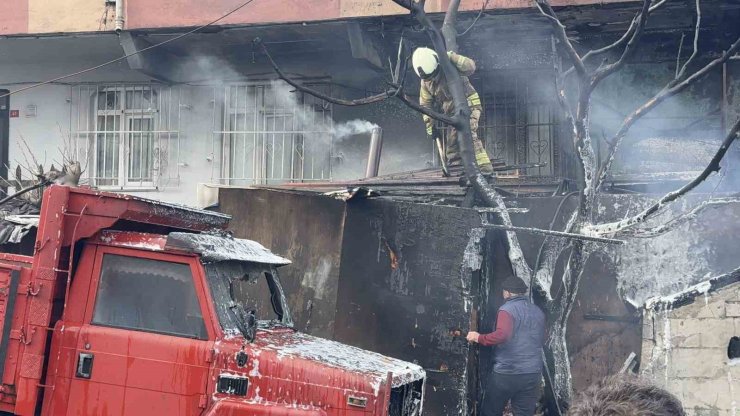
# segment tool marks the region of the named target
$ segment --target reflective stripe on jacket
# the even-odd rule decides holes
[[[421,80],[420,95],[420,105],[430,109],[436,109],[441,111],[446,114],[451,115],[454,108],[454,102],[447,85],[446,79],[440,71],[440,74],[429,80]],[[476,63],[471,59],[453,52],[447,52],[450,60],[460,73],[463,82],[468,104],[471,108],[476,107],[480,108],[481,104],[480,97],[472,85],[468,77],[474,73],[476,69]],[[423,115],[423,119],[427,129],[427,134],[431,134],[434,121],[430,116]]]

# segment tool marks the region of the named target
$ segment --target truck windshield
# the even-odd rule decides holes
[[[219,261],[204,264],[209,286],[213,295],[215,305],[222,328],[227,335],[235,335],[241,333],[246,324],[244,312],[249,313],[254,313],[259,326],[263,328],[279,326],[292,327],[292,321],[284,294],[279,281],[276,268],[268,265],[238,261]]]

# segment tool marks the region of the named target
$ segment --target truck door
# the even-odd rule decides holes
[[[212,321],[203,318],[209,316],[201,271],[196,258],[113,247],[98,247],[89,298],[76,349],[76,365],[70,385],[67,415],[199,415],[207,402],[206,394],[214,337]]]

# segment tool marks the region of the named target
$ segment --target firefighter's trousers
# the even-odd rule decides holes
[[[474,108],[471,108],[470,122],[474,148],[475,160],[482,173],[490,174],[494,171],[488,155],[478,135],[478,128],[481,112],[480,108]],[[460,148],[457,135],[457,131],[454,127],[450,127],[446,145],[446,155],[448,166],[455,166],[461,164]]]

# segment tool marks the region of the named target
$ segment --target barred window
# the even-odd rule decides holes
[[[226,85],[223,90],[214,92],[220,105],[220,115],[216,116],[219,108],[214,108],[214,145],[220,152],[220,169],[219,182],[234,185],[273,184],[331,179],[332,129],[332,108],[330,104],[316,98],[294,90],[286,84],[281,82]],[[329,87],[321,84],[311,86],[320,89]]]
[[[84,165],[91,185],[102,188],[127,189],[153,189],[162,185],[162,179],[172,179],[176,174],[179,146],[179,92],[167,87],[154,84],[139,85],[83,85],[72,88],[73,114],[72,127],[75,131],[75,155]]]

